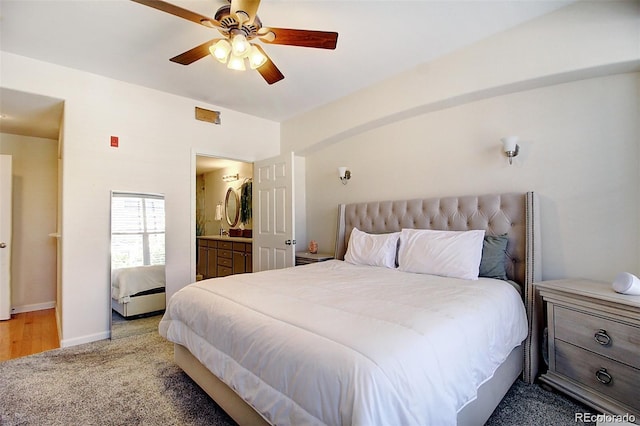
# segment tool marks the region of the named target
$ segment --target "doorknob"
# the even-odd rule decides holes
[[[0,248],[6,248],[6,243],[2,242],[0,242]]]

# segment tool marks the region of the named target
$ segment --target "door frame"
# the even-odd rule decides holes
[[[197,241],[196,230],[196,182],[196,157],[210,157],[245,163],[249,164],[253,164],[255,160],[237,158],[233,158],[223,155],[218,152],[202,150],[203,149],[191,148],[191,162],[190,185],[190,262],[189,271],[190,269],[190,282],[196,282],[197,267],[196,263],[197,255],[197,249],[196,245]]]

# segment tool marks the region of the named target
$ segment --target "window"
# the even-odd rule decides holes
[[[112,199],[111,222],[111,261],[113,269],[126,267],[165,264],[165,220],[164,197],[155,195],[128,193],[113,193]]]

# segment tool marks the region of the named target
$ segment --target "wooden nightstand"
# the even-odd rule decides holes
[[[325,261],[335,258],[332,254],[326,253],[314,253],[314,254],[307,252],[296,252],[295,262],[296,266]]]
[[[545,303],[547,312],[548,330],[549,370],[540,377],[541,381],[604,413],[623,415],[628,413],[635,415],[636,420],[640,419],[640,297],[618,294],[612,290],[611,284],[583,279],[568,279],[535,283]]]

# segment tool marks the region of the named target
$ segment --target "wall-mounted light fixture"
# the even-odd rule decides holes
[[[343,185],[346,185],[348,181],[351,177],[351,172],[344,166],[340,166],[342,167],[338,167],[338,174],[341,181]]]
[[[513,158],[519,154],[519,146],[517,143],[519,139],[517,136],[509,136],[501,139],[503,146],[504,153],[508,157],[510,166],[512,163]]]
[[[239,174],[234,174],[230,175],[224,175],[221,179],[225,182],[230,182],[239,180]]]

